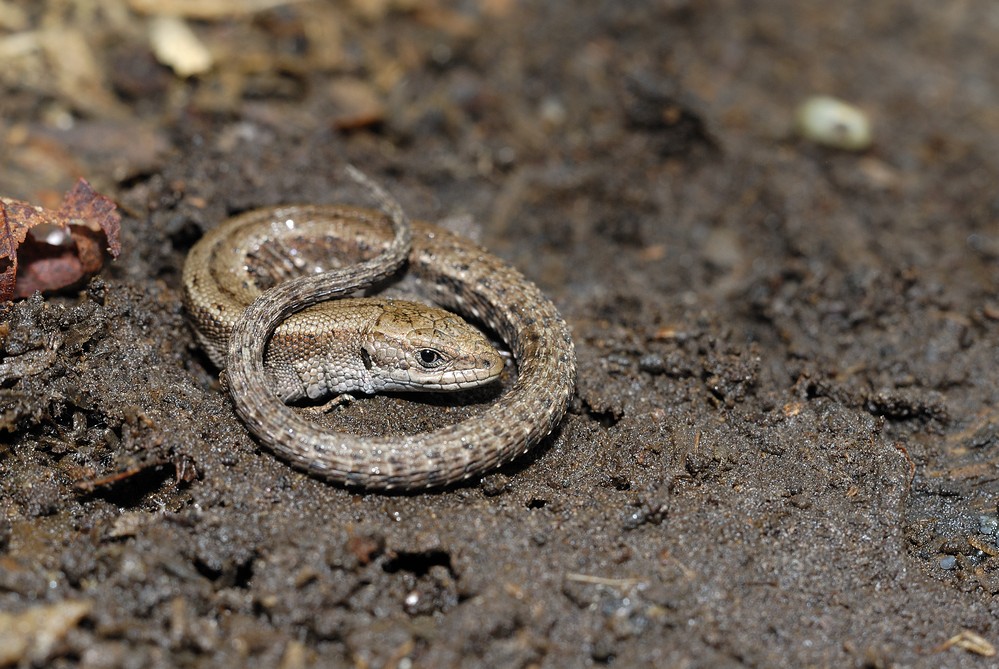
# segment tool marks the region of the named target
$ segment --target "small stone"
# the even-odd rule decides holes
[[[665,373],[666,369],[666,363],[662,356],[655,354],[646,354],[641,357],[638,364],[641,371],[653,375],[659,375]]]
[[[798,132],[803,138],[828,147],[849,151],[861,151],[867,149],[873,141],[870,119],[862,110],[844,101],[829,96],[814,96],[807,99],[797,110],[796,119]]]

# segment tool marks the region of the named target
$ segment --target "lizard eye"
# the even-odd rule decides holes
[[[417,353],[420,364],[426,368],[433,368],[438,366],[443,363],[444,359],[441,353],[433,349],[427,349],[422,349]]]

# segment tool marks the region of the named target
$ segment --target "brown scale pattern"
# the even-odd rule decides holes
[[[442,486],[483,473],[525,452],[554,429],[564,414],[575,383],[575,352],[568,328],[553,304],[517,270],[472,242],[425,222],[409,223],[394,204],[382,199],[391,216],[372,210],[340,206],[279,207],[254,211],[227,221],[213,235],[218,241],[193,248],[184,270],[185,301],[195,323],[198,339],[214,362],[226,368],[228,384],[238,413],[261,443],[299,469],[339,484],[373,490],[407,490]],[[288,407],[266,381],[265,353],[272,334],[278,338],[314,305],[367,287],[401,268],[408,261],[407,269],[436,303],[481,322],[504,340],[516,359],[519,375],[513,387],[477,417],[434,431],[400,436],[368,437],[329,432]],[[292,244],[312,239],[365,251],[368,259],[344,268],[295,267]],[[247,256],[273,261],[266,267],[276,285],[258,296],[247,262]],[[279,235],[285,221],[294,221],[293,235]]]

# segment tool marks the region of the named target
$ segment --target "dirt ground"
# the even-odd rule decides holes
[[[123,216],[123,255],[80,291],[19,301],[0,313],[0,666],[102,667],[995,667],[999,606],[999,410],[999,11],[994,2],[594,1],[569,3],[520,0],[299,2],[0,0],[0,136],[3,149],[0,194],[49,205],[81,175],[116,201]],[[411,215],[459,227],[534,279],[559,307],[573,331],[580,369],[576,394],[560,429],[527,457],[467,485],[427,494],[384,496],[346,491],[295,472],[250,439],[187,328],[180,298],[180,269],[195,239],[233,213],[276,203],[341,201],[352,196],[337,170],[349,160],[390,189]],[[874,145],[861,153],[822,148],[793,133],[794,108],[813,94],[833,94],[862,108],[874,123]],[[375,433],[399,424],[421,430],[453,421],[465,409],[415,398],[373,396],[328,416],[332,428]],[[177,15],[196,39],[186,50],[176,36]]]

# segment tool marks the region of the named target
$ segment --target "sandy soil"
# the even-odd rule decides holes
[[[999,639],[997,516],[999,433],[999,197],[999,15],[993,2],[631,2],[294,2],[250,12],[244,2],[107,2],[0,2],[2,194],[45,205],[82,175],[118,202],[123,215],[123,256],[78,293],[23,300],[0,313],[0,666],[107,667],[577,667],[986,667]],[[580,366],[576,396],[559,431],[528,456],[483,479],[433,494],[378,496],[346,491],[299,474],[259,448],[242,427],[186,327],[178,286],[185,253],[200,235],[232,213],[274,203],[341,201],[351,193],[335,174],[349,160],[390,188],[413,217],[450,221],[523,270],[558,304],[573,331]],[[874,147],[854,154],[816,146],[793,134],[794,108],[818,92],[858,104],[874,122]],[[365,398],[326,418],[334,428],[375,432],[400,423],[421,430],[454,420],[466,409],[399,397]],[[167,9],[179,11],[213,58],[210,69],[181,78],[149,38]]]

